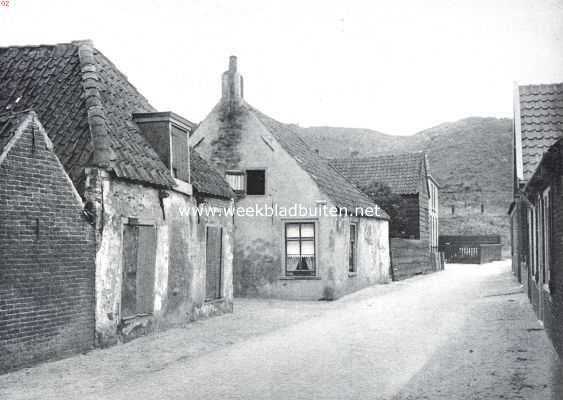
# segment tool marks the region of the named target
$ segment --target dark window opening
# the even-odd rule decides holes
[[[454,215],[455,213],[455,206],[451,206],[451,214]]]
[[[481,204],[481,213],[484,213],[485,211],[485,205],[483,204]]]
[[[246,170],[246,195],[265,195],[265,170]]]

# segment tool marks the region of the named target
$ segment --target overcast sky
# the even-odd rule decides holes
[[[147,0],[111,1],[4,0],[10,4],[0,8],[0,45],[47,44],[88,38],[127,75],[132,83],[160,110],[172,110],[195,122],[202,120],[218,100],[220,93],[220,74],[226,69],[229,55],[239,56],[239,69],[245,80],[245,97],[251,104],[278,120],[297,123],[303,126],[321,125],[369,128],[392,134],[410,134],[437,124],[470,116],[511,117],[513,83],[563,82],[563,0],[471,0],[307,1],[228,0],[154,1]]]

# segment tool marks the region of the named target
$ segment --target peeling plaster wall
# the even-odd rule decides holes
[[[348,245],[350,216],[337,217],[325,216],[309,219],[255,216],[235,216],[234,287],[235,296],[315,300],[323,298],[331,299],[368,285],[388,280],[389,259],[387,221],[364,218],[359,225],[359,263],[358,274],[354,277],[348,277]],[[253,115],[244,111],[232,114],[232,119],[226,118],[219,104],[200,125],[191,139],[194,144],[203,139],[196,149],[223,173],[228,170],[266,169],[266,196],[247,196],[237,200],[237,207],[273,206],[290,207],[297,203],[314,209],[321,200],[329,206],[333,205],[319,189],[314,181],[284,149]],[[298,221],[315,221],[316,232],[317,278],[285,278],[285,222]],[[229,124],[233,125],[234,138],[229,138]]]
[[[166,191],[169,195],[163,199],[164,215],[158,189],[105,177],[90,180],[90,185],[97,188],[98,245],[96,257],[96,334],[98,345],[103,346],[130,339],[143,334],[218,313],[232,311],[232,219],[224,217],[204,218],[182,215],[180,210],[196,206],[194,197],[170,190]],[[152,316],[135,318],[124,323],[121,317],[121,307],[123,240],[123,228],[126,223],[132,223],[136,219],[138,224],[156,226],[156,253],[154,295],[154,310]],[[223,257],[224,261],[223,298],[210,304],[205,304],[205,227],[207,223],[221,224],[224,229]],[[97,186],[92,182],[102,183]]]

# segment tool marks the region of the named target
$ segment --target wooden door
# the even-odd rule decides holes
[[[208,226],[206,233],[206,298],[207,300],[222,298],[222,227]]]
[[[156,254],[156,230],[154,226],[148,225],[130,225],[128,224],[124,226],[123,237],[123,274],[121,308],[121,317],[129,317],[141,314],[149,314],[153,312]]]

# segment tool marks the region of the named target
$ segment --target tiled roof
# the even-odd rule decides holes
[[[18,127],[22,119],[22,114],[8,113],[0,114],[0,156],[4,151],[5,147],[15,134]]]
[[[361,158],[356,158],[338,159],[330,160],[330,164],[336,169],[345,177],[354,183],[357,187],[362,187],[374,181],[388,185],[396,194],[417,194],[420,190],[421,174],[426,174],[425,167],[425,156],[423,152],[413,153],[391,154]]]
[[[196,150],[190,149],[190,166],[191,182],[194,188],[199,192],[208,195],[225,198],[233,198],[234,194],[229,185],[217,170],[212,167],[198,154]]]
[[[331,167],[327,161],[311,150],[298,133],[293,130],[290,126],[279,122],[269,117],[245,103],[242,107],[246,107],[259,120],[281,145],[300,165],[312,178],[316,183],[321,191],[331,199],[337,207],[345,209],[353,213],[358,208],[362,208],[366,209],[375,207],[375,203],[348,181],[344,177]],[[381,208],[380,215],[383,219],[389,217]]]
[[[563,83],[559,84],[550,84],[519,86],[520,120],[522,151],[523,177],[526,181],[531,177],[542,158],[544,152],[560,138],[563,137]]]
[[[105,160],[118,177],[163,186],[173,186],[174,182],[169,171],[140,133],[139,128],[132,122],[132,112],[151,112],[155,110],[118,69],[88,42],[75,42],[66,44],[0,48],[0,111],[14,111],[34,109],[54,144],[55,151],[74,183],[78,186],[83,176],[83,167],[97,161],[92,158],[95,143],[107,152]]]

